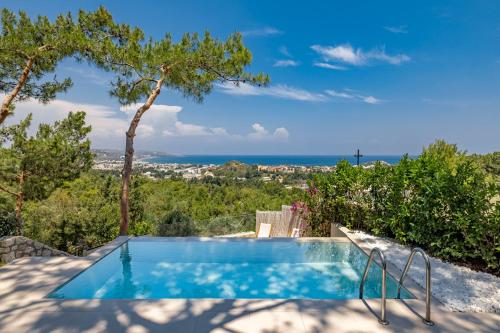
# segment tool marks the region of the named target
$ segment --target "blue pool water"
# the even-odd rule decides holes
[[[351,299],[359,297],[359,287],[360,279],[367,261],[367,256],[352,243],[293,240],[266,240],[244,239],[237,240],[217,239],[198,239],[139,238],[128,241],[92,266],[50,294],[49,298],[78,299],[149,299],[172,298],[216,298],[235,299],[239,298],[252,299],[258,298],[297,299]],[[372,265],[365,286],[365,298],[380,297],[381,271],[379,265]],[[387,288],[388,298],[395,298],[397,285],[394,279],[388,275]],[[401,297],[412,298],[411,294],[404,289]]]

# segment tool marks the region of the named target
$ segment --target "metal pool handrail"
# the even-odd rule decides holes
[[[374,257],[374,254],[378,254],[380,258],[381,262],[382,272],[381,308],[381,313],[378,319],[379,323],[383,325],[388,325],[389,323],[386,318],[386,286],[387,266],[385,257],[383,253],[379,248],[376,247],[371,250],[368,261],[365,267],[364,273],[361,281],[360,286],[359,298],[363,299],[364,288],[364,284],[367,277],[369,269]]]
[[[431,266],[430,261],[427,255],[424,250],[416,246],[412,251],[408,259],[400,279],[398,285],[397,296],[400,300],[401,293],[401,289],[408,272],[413,261],[413,259],[416,253],[420,253],[425,262],[426,272],[426,314],[424,320],[423,318],[424,323],[430,326],[434,325],[431,319]]]

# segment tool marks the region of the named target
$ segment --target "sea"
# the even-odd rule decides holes
[[[261,165],[285,165],[308,166],[333,166],[342,160],[346,160],[353,165],[357,163],[356,157],[349,155],[184,155],[180,156],[159,156],[148,158],[147,162],[166,164],[176,163],[181,164],[208,165],[221,165],[230,161],[238,161],[243,163],[252,165],[256,164]],[[402,156],[388,155],[368,155],[360,158],[360,164],[378,161],[383,161],[390,164],[396,164],[401,160]]]

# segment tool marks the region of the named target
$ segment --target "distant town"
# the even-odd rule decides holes
[[[154,180],[175,178],[176,179],[183,179],[187,181],[194,180],[201,180],[209,178],[231,178],[237,181],[242,181],[259,180],[263,182],[267,182],[276,181],[283,184],[288,188],[296,188],[307,189],[307,180],[313,174],[333,171],[336,166],[312,166],[290,165],[249,165],[236,161],[229,161],[223,165],[207,164],[163,163],[150,162],[150,159],[160,156],[165,156],[160,153],[150,152],[137,152],[137,158],[134,162],[134,171],[144,176]],[[107,150],[94,150],[96,157],[93,169],[103,171],[111,171],[117,173],[121,172],[123,165],[123,154],[117,151]],[[364,169],[373,167],[374,163],[368,163],[361,165]]]

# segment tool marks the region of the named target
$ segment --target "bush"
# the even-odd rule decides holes
[[[160,222],[157,227],[156,235],[166,237],[180,237],[191,236],[196,234],[196,229],[194,223],[189,215],[186,214],[179,210],[173,210],[166,215]]]
[[[11,236],[16,234],[16,230],[17,222],[14,212],[4,211],[5,210],[0,210],[0,237],[7,236]]]
[[[204,236],[217,236],[231,234],[246,231],[252,230],[255,226],[255,218],[252,214],[240,217],[224,216],[220,216],[216,217],[204,222],[199,224],[200,234]]]
[[[25,222],[24,234],[28,237],[35,239],[56,248],[73,254],[80,255],[86,250],[102,245],[114,239],[118,234],[119,213],[118,208],[118,189],[109,178],[86,175],[77,180],[69,183],[63,188],[57,190],[50,195],[48,199],[40,201],[31,201],[26,203],[23,215]]]
[[[346,162],[341,162],[331,174],[315,176],[305,197],[306,211],[305,219],[308,227],[306,234],[312,236],[329,236],[331,222],[340,223],[350,228],[365,229],[377,235],[390,236],[403,243],[421,246],[434,255],[445,259],[468,264],[498,273],[500,268],[500,208],[497,199],[500,188],[485,171],[484,167],[477,162],[477,156],[470,157],[459,151],[455,145],[448,144],[443,141],[438,141],[424,150],[419,158],[412,160],[406,156],[395,166],[385,166],[379,163],[369,170],[352,166]]]
[[[365,194],[365,185],[366,181],[363,169],[353,167],[346,161],[342,161],[337,164],[335,171],[329,174],[321,174],[315,175],[314,179],[309,184],[309,188],[306,192],[307,220],[307,226],[306,235],[314,237],[325,237],[330,236],[330,223],[339,223],[354,228],[360,228],[364,223],[367,211],[367,198]]]

